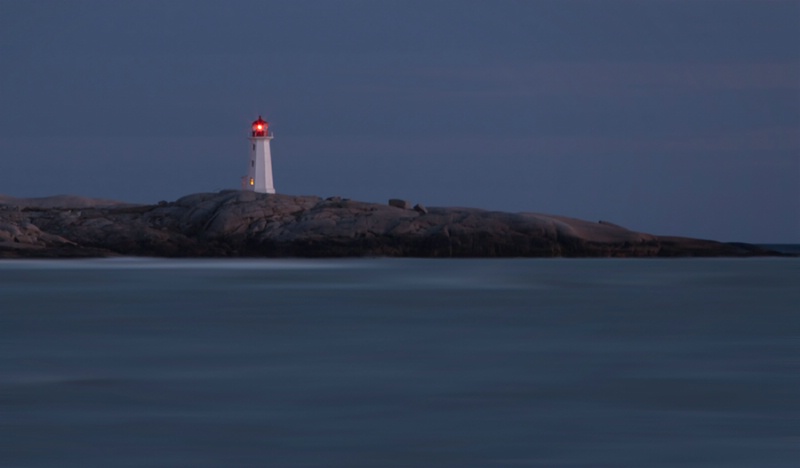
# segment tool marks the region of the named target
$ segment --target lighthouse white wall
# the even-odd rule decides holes
[[[250,163],[248,169],[248,174],[245,183],[245,188],[260,193],[275,193],[273,178],[270,145],[271,136],[255,137],[250,138],[251,145],[250,152]]]

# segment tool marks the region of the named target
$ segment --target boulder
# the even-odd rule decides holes
[[[403,209],[409,209],[411,206],[409,202],[405,200],[401,199],[390,199],[388,203],[389,205],[390,206]]]

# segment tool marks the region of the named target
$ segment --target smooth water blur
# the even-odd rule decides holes
[[[334,467],[796,467],[800,459],[800,259],[562,260],[183,260],[117,259],[113,260],[0,262],[0,467],[210,467],[225,466]]]

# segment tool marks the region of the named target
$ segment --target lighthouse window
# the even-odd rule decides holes
[[[251,161],[251,167],[254,167],[254,161]]]
[[[249,182],[250,186],[253,186],[254,184],[254,178],[250,178]]]
[[[252,147],[253,150],[255,150],[255,144],[253,144]]]

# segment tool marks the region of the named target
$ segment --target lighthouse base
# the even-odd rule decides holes
[[[259,193],[276,194],[274,187],[269,187],[258,190],[256,186],[254,178],[246,176],[241,178],[241,190],[246,191],[253,191]]]

